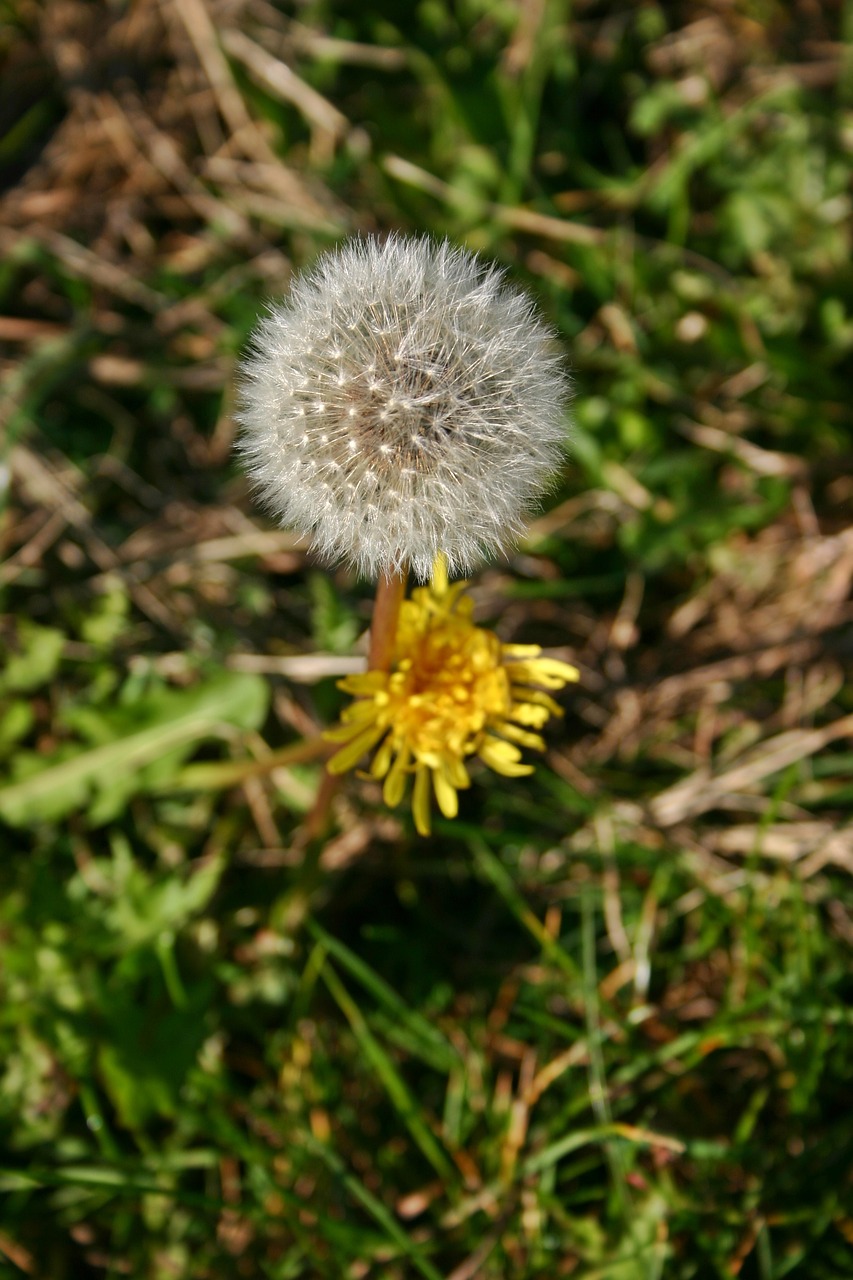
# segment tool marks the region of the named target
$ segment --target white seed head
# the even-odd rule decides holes
[[[296,279],[289,300],[273,305],[258,326],[242,363],[240,393],[241,451],[264,501],[282,523],[310,536],[316,550],[327,559],[343,558],[369,577],[409,567],[418,580],[429,579],[437,553],[444,553],[451,571],[469,573],[484,556],[507,547],[559,464],[564,440],[568,380],[553,337],[525,295],[506,283],[503,273],[470,253],[426,238],[392,237],[386,241],[356,240],[320,258],[313,268]]]

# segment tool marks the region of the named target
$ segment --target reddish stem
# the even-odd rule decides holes
[[[406,590],[406,572],[381,576],[378,583],[371,627],[368,666],[369,670],[387,671],[392,664],[399,612]]]

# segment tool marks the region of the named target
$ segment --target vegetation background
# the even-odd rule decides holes
[[[830,1279],[853,1275],[852,774],[851,462],[853,7],[810,0],[602,3],[595,0],[276,0],[4,0],[0,22],[0,348],[4,437],[0,649],[0,1275],[48,1277],[327,1277],[331,1280],[710,1277]],[[344,235],[396,228],[431,232],[486,252],[532,290],[563,338],[578,384],[571,463],[516,555],[476,578],[477,612],[507,639],[539,641],[583,671],[533,780],[482,778],[429,842],[414,837],[409,814],[384,812],[375,787],[351,780],[338,799],[334,834],[311,843],[300,825],[318,786],[318,766],[283,767],[267,756],[334,719],[343,699],[334,686],[370,616],[368,585],[318,568],[256,509],[231,454],[233,363],[267,297],[286,293],[291,272]]]

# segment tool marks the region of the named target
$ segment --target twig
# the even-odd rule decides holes
[[[590,245],[598,245],[604,242],[606,233],[600,229],[572,222],[524,208],[486,202],[483,209],[483,218],[490,218],[513,230],[531,233],[566,242]],[[388,155],[382,160],[382,166],[389,175],[406,184],[425,191],[448,204],[453,204],[457,197],[453,187],[418,166],[398,156]]]
[[[688,817],[694,817],[716,807],[725,795],[737,792],[820,751],[831,742],[839,738],[853,736],[853,715],[848,715],[821,729],[805,731],[797,730],[781,734],[764,743],[756,756],[715,777],[709,776],[706,770],[700,770],[656,796],[650,804],[651,815],[660,826],[669,827]]]
[[[360,673],[365,669],[365,657],[322,653],[300,654],[283,657],[273,657],[263,654],[237,653],[229,656],[226,663],[232,670],[261,674],[273,674],[286,676],[289,680],[303,684],[312,684],[324,679]]]
[[[237,29],[229,28],[221,33],[222,44],[227,52],[245,66],[254,80],[280,100],[291,103],[315,130],[327,135],[332,145],[349,131],[349,121],[337,108],[298,76],[292,69]]]

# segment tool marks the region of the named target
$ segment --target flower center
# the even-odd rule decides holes
[[[441,379],[430,376],[430,369],[401,358],[377,370],[376,375],[361,375],[355,378],[350,392],[348,416],[352,435],[357,442],[359,451],[379,471],[408,469],[416,473],[431,472],[440,461],[435,449],[454,429],[455,398]]]
[[[478,736],[490,719],[507,715],[511,705],[511,682],[501,663],[501,646],[497,637],[485,631],[476,630],[452,617],[444,623],[427,630],[408,651],[389,679],[387,717],[396,741],[408,743],[416,759],[427,761],[449,751],[460,756],[471,752]]]

